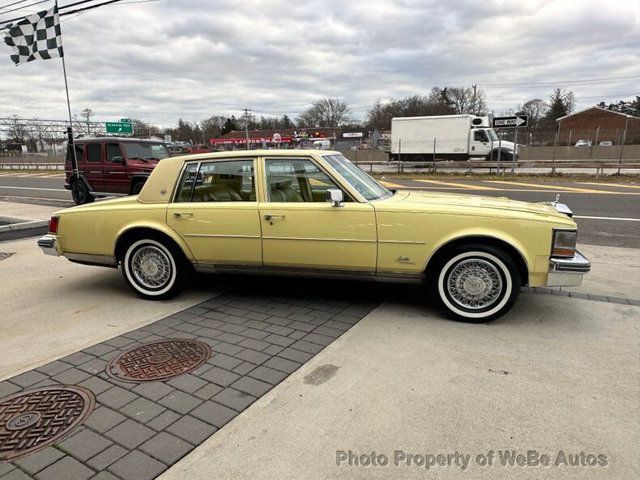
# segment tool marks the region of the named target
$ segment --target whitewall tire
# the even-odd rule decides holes
[[[122,273],[128,285],[141,296],[148,299],[164,299],[173,297],[182,287],[184,273],[181,258],[176,254],[175,249],[158,240],[152,239],[141,239],[133,242],[126,250],[122,263]]]
[[[455,319],[470,322],[486,322],[504,315],[513,305],[519,294],[521,283],[519,270],[510,256],[497,248],[483,245],[471,245],[455,248],[438,262],[428,275],[428,284],[431,296],[442,310],[449,316]]]

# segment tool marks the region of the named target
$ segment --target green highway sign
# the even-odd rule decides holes
[[[105,122],[106,133],[127,134],[133,134],[133,126],[131,122]]]

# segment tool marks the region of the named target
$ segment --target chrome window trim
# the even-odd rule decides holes
[[[180,184],[188,165],[197,164],[196,173],[196,177],[199,172],[202,165],[209,163],[229,162],[240,161],[253,161],[254,173],[254,186],[256,197],[256,202],[258,202],[257,197],[257,182],[255,182],[255,177],[257,174],[257,163],[259,158],[258,156],[251,157],[228,157],[217,159],[209,159],[189,161],[184,162],[179,174],[176,182],[174,185],[174,191],[172,194],[170,203],[217,203],[217,204],[224,203],[253,203],[251,202],[192,202],[194,187],[195,189],[195,181],[192,189],[189,202],[178,202],[177,198]]]

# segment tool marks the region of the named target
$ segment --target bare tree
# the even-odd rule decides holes
[[[534,132],[537,130],[539,121],[544,115],[546,113],[547,107],[546,103],[541,99],[529,99],[521,105],[518,112],[519,113],[529,116],[529,129]]]
[[[457,114],[463,114],[482,115],[486,114],[486,105],[484,92],[476,87],[451,87],[447,89],[447,96]]]
[[[7,129],[7,135],[8,139],[21,144],[25,143],[29,135],[29,133],[24,123],[17,115],[13,115],[8,122]]]
[[[85,123],[86,127],[86,131],[87,135],[91,135],[91,117],[95,115],[94,114],[93,111],[89,108],[85,108],[81,113],[81,117],[82,117]]]
[[[391,120],[395,117],[427,116],[451,114],[455,112],[448,97],[448,92],[447,88],[442,89],[438,87],[434,87],[428,95],[416,95],[398,100],[393,100],[384,104],[378,99],[374,105],[368,113],[366,124],[369,127],[381,130],[388,130],[391,126]]]
[[[301,114],[297,121],[299,127],[338,127],[350,122],[351,111],[348,105],[344,102],[337,98],[326,98],[313,103],[311,107]]]

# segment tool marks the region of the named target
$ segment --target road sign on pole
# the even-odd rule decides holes
[[[133,126],[131,122],[106,122],[105,127],[106,133],[127,134],[133,134]]]
[[[493,122],[493,128],[522,128],[527,127],[528,123],[528,115],[514,115],[516,116],[502,117],[494,117]]]

